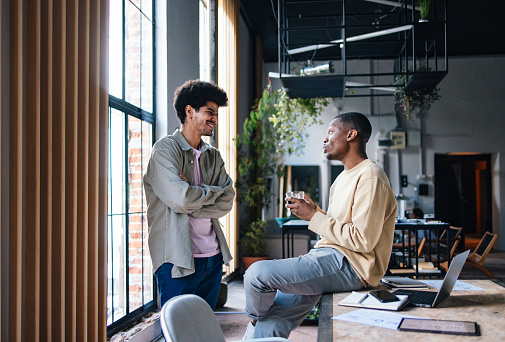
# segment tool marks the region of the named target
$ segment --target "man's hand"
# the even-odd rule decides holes
[[[179,175],[181,179],[182,180],[189,183],[184,175],[180,172]]]
[[[301,219],[305,220],[310,221],[316,212],[317,205],[314,203],[308,195],[305,194],[304,199],[300,199],[292,197],[290,198],[286,198],[287,203],[285,205],[286,208],[290,209],[292,213]]]

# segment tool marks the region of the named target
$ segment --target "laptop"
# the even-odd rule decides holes
[[[437,306],[443,301],[448,298],[459,276],[467,258],[471,250],[468,250],[454,257],[445,276],[441,287],[438,292],[433,292],[409,290],[399,290],[392,292],[396,295],[408,295],[409,297],[410,305],[421,307],[428,307],[432,308]]]

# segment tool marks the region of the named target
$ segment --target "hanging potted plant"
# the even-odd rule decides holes
[[[421,23],[425,22],[429,22],[428,17],[429,9],[431,1],[432,0],[417,0],[417,4],[419,8],[420,13],[420,17],[419,22]]]
[[[417,112],[420,115],[431,108],[431,105],[436,101],[440,99],[440,89],[436,87],[430,88],[422,88],[409,91],[406,90],[406,86],[412,75],[399,74],[395,78],[394,102],[398,106],[400,111],[405,115],[407,119],[411,119],[413,113]],[[427,72],[431,71],[431,68],[427,67],[421,67],[416,71],[423,72]],[[413,71],[410,69],[409,73]]]
[[[307,127],[315,123],[322,123],[318,119],[322,112],[322,108],[328,104],[328,100],[319,98],[309,99],[290,99],[284,89],[273,91],[269,85],[263,92],[262,96],[253,107],[243,126],[243,133],[237,136],[235,140],[238,152],[238,178],[236,184],[239,203],[246,203],[246,215],[239,239],[243,256],[266,257],[267,223],[264,218],[264,209],[268,207],[272,199],[273,195],[271,184],[273,178],[283,176],[284,172],[283,157],[284,153],[295,153],[299,154],[305,145],[304,140]]]

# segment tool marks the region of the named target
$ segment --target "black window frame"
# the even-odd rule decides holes
[[[132,117],[151,124],[151,140],[154,144],[155,139],[156,125],[156,77],[155,38],[155,0],[151,0],[152,12],[152,43],[152,113],[142,109],[126,101],[125,78],[125,57],[126,53],[125,42],[125,3],[128,2],[138,8],[140,12],[145,15],[131,0],[122,0],[122,38],[123,42],[122,46],[123,50],[122,57],[122,99],[109,94],[109,105],[108,114],[110,117],[111,109],[117,110],[125,114],[124,118],[125,140],[124,144],[125,148],[125,179],[128,179],[128,118]],[[157,309],[158,296],[156,280],[153,274],[153,299],[147,303],[129,313],[129,277],[127,274],[126,279],[126,310],[126,314],[118,320],[113,322],[107,326],[107,338],[120,331]],[[126,257],[125,265],[129,264],[128,260],[129,256],[128,249],[128,234],[129,230],[128,226],[130,213],[129,208],[129,191],[128,182],[126,182],[125,224],[125,259]],[[109,125],[109,140],[111,127]],[[107,217],[112,215],[107,211]]]

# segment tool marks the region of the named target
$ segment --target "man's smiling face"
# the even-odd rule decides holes
[[[218,122],[218,105],[213,102],[209,101],[197,111],[195,110],[193,118],[193,123],[195,127],[199,132],[203,136],[212,136],[214,129]]]

